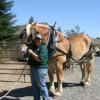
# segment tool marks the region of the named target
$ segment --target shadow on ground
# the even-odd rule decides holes
[[[20,97],[28,96],[32,96],[33,91],[32,93],[32,87],[30,86],[28,87],[16,89],[11,91],[7,96],[19,98]],[[63,88],[70,87],[78,87],[81,85],[77,83],[63,83]],[[2,91],[4,92],[0,92],[0,97],[1,97],[7,93],[9,91]],[[1,100],[17,100],[19,99],[15,99],[11,98],[10,99],[6,97],[7,98]],[[49,82],[46,83],[46,84],[49,90]],[[56,82],[55,85],[56,89],[58,85],[57,84]],[[52,96],[51,94],[50,97]]]

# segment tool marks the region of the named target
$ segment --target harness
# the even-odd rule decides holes
[[[51,56],[57,52],[57,51],[65,55],[66,55],[66,60],[63,65],[64,67],[64,69],[70,69],[71,64],[73,66],[75,63],[78,64],[86,63],[87,59],[88,59],[92,52],[91,53],[92,42],[89,49],[87,53],[84,54],[81,58],[82,59],[77,60],[77,61],[73,58],[71,49],[71,45],[70,38],[68,38],[64,37],[68,40],[69,44],[69,49],[67,53],[55,46],[55,43],[61,42],[63,40],[57,41],[55,41],[55,34],[56,30],[52,28],[54,28],[55,27],[51,28],[52,30],[50,34],[50,37],[48,38],[50,38],[48,42],[48,46],[47,47],[49,52],[49,56]]]

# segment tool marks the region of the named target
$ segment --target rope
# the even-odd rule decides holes
[[[25,66],[23,70],[21,72],[18,79],[12,87],[6,94],[1,97],[0,96],[0,100],[2,100],[4,98],[14,89],[18,82],[25,69],[26,67],[27,62],[25,62]]]

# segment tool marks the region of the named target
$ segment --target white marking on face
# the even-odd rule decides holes
[[[22,48],[21,51],[22,52],[26,53],[26,48]]]
[[[31,33],[31,29],[32,25],[31,24],[27,24],[26,27],[27,38],[28,37],[29,37]]]
[[[21,53],[25,53],[26,55],[27,51],[27,47],[28,48],[24,43],[21,47]]]

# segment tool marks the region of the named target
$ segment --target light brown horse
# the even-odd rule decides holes
[[[30,35],[41,34],[41,36],[42,34],[45,44],[46,42],[47,48],[49,44],[49,49],[51,49],[50,55],[49,58],[49,64],[48,73],[50,81],[50,89],[49,91],[55,95],[61,96],[63,92],[62,86],[63,74],[63,65],[65,64],[69,64],[79,63],[82,73],[82,78],[80,83],[83,83],[85,85],[90,85],[90,79],[92,71],[93,65],[93,57],[94,59],[92,52],[92,39],[86,35],[85,34],[81,34],[76,36],[74,36],[68,39],[67,38],[63,36],[63,34],[54,30],[52,33],[52,28],[47,25],[41,24],[42,23],[32,22],[31,24],[27,24],[26,27],[26,37],[27,39]],[[56,92],[55,93],[54,78],[54,70],[56,70],[56,74],[58,83],[58,88]],[[26,44],[22,45],[22,53],[25,49],[25,45]],[[87,74],[87,76],[85,72],[85,68],[86,68]],[[52,40],[50,45],[50,39]],[[52,37],[54,38],[51,38]]]

